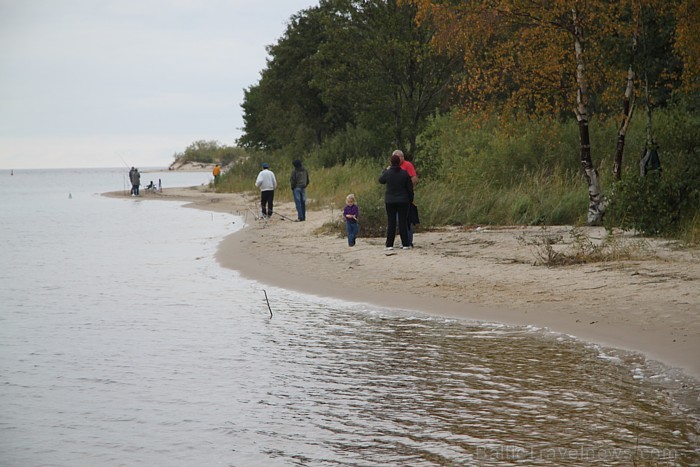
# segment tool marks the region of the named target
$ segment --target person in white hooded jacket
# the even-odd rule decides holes
[[[261,191],[261,202],[262,216],[268,218],[272,217],[273,211],[274,191],[277,186],[277,181],[275,175],[270,169],[268,163],[263,163],[262,168],[257,177],[255,184]]]

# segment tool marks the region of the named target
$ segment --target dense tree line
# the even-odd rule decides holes
[[[399,5],[396,0],[380,1],[327,0],[292,17],[283,38],[267,49],[270,57],[258,83],[245,91],[244,110],[244,134],[238,143],[246,148],[277,149],[289,146],[301,151],[307,151],[320,146],[341,133],[350,134],[355,144],[354,154],[339,154],[341,163],[345,158],[386,152],[390,146],[402,147],[410,155],[416,151],[416,139],[430,114],[448,108],[449,86],[460,69],[458,57],[436,53],[431,44],[434,37],[434,29],[426,23],[418,24],[416,20],[417,7],[408,4]]]
[[[589,113],[602,112],[608,115],[618,113],[630,67],[648,85],[650,106],[665,105],[677,89],[697,90],[698,37],[691,18],[699,16],[691,4],[696,0],[627,0],[622,2],[561,0],[549,2],[494,1],[361,0],[322,0],[319,5],[294,15],[280,41],[268,47],[269,59],[258,83],[244,91],[244,133],[238,143],[247,148],[279,149],[290,145],[299,150],[309,150],[341,132],[369,132],[361,150],[370,152],[398,145],[412,155],[417,151],[416,138],[430,115],[456,107],[472,112],[486,108],[503,112],[531,112],[540,116],[573,117],[582,83],[576,78],[582,64],[576,57],[575,40],[578,33],[586,66],[585,84]]]
[[[456,148],[448,136],[435,129],[438,116],[461,117],[478,126],[479,118],[502,121],[501,136],[529,119],[579,126],[578,161],[589,187],[588,223],[600,223],[611,195],[606,196],[597,170],[604,155],[591,150],[597,143],[589,129],[593,121],[607,126],[612,119],[618,122],[617,138],[597,146],[615,145],[614,180],[620,180],[626,136],[633,118],[646,124],[642,156],[655,154],[661,139],[675,153],[669,160],[697,165],[697,119],[689,118],[676,126],[686,128],[686,135],[668,133],[657,139],[653,113],[674,105],[680,110],[675,115],[695,115],[698,110],[700,83],[700,15],[697,0],[555,0],[544,2],[510,0],[321,0],[318,6],[294,14],[280,40],[268,47],[269,58],[258,83],[247,88],[243,105],[244,131],[238,146],[307,157],[325,168],[357,160],[383,160],[391,148],[401,148],[428,176],[447,159],[454,160],[455,154],[445,155],[445,151],[458,151],[465,159],[481,148]],[[696,167],[665,172],[676,175],[680,192],[698,197]],[[619,196],[633,197],[636,187],[628,183],[625,190],[618,190],[617,211],[628,203]]]

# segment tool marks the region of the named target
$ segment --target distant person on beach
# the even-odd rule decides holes
[[[400,150],[396,149],[391,155],[399,155],[401,162],[400,167],[407,172],[411,178],[414,190],[418,182],[418,178],[417,173],[413,164],[405,159],[404,153]],[[408,243],[401,246],[408,246],[413,247],[413,231],[411,219],[418,221],[417,209],[412,202],[409,208],[409,221],[407,225]],[[419,222],[415,222],[416,225]]]
[[[147,191],[155,191],[155,186],[153,181],[150,181],[149,185],[146,188]]]
[[[397,154],[393,154],[390,159],[390,166],[383,171],[379,178],[379,183],[386,185],[385,194],[385,204],[388,223],[385,250],[393,250],[396,232],[397,222],[398,221],[399,232],[402,244],[402,249],[410,249],[407,232],[408,214],[409,205],[413,202],[413,183],[410,176],[407,171],[401,169],[401,162],[400,158]]]
[[[262,168],[257,177],[255,184],[261,191],[261,209],[263,218],[271,218],[273,211],[274,191],[278,185],[274,174],[267,163],[263,163]]]
[[[306,188],[309,183],[309,177],[308,172],[299,159],[293,161],[293,169],[291,173],[290,180],[291,188],[298,216],[297,221],[305,221],[306,205]]]
[[[140,174],[137,168],[132,167],[129,175],[132,186],[131,195],[134,196],[139,196],[140,178]]]
[[[343,211],[343,217],[346,224],[348,247],[354,247],[356,243],[356,239],[359,231],[359,224],[358,220],[359,216],[359,209],[356,203],[356,199],[354,194],[349,194],[346,198],[346,205]]]
[[[212,172],[214,179],[214,183],[216,184],[218,183],[221,172],[221,168],[219,164],[216,164],[212,171]]]

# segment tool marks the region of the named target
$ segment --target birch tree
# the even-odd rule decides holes
[[[525,112],[543,118],[566,118],[567,114],[577,119],[580,138],[579,160],[588,184],[589,202],[587,219],[589,224],[601,223],[605,209],[598,172],[592,158],[589,125],[593,111],[609,111],[619,106],[621,88],[610,84],[623,82],[622,77],[627,76],[626,91],[631,102],[635,97],[634,74],[630,73],[629,63],[620,52],[620,40],[628,41],[634,26],[631,13],[631,4],[637,2],[648,8],[669,11],[677,1],[639,0],[612,2],[604,0],[553,0],[546,2],[526,0],[482,0],[447,2],[432,0],[406,0],[418,6],[420,20],[434,22],[437,30],[435,44],[438,50],[463,50],[466,65],[459,89],[465,111],[495,110],[503,115]],[[629,106],[619,132],[624,136],[632,115]],[[660,91],[674,86],[656,86]],[[666,76],[658,69],[656,76]]]

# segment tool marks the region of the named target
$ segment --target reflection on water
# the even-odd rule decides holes
[[[30,191],[6,205],[0,238],[6,246],[0,278],[0,457],[3,465],[458,465],[699,465],[697,405],[676,403],[680,395],[697,404],[698,388],[691,382],[636,355],[599,348],[537,330],[473,324],[317,298],[266,287],[274,317],[270,319],[261,284],[241,279],[236,273],[222,269],[212,260],[217,241],[232,230],[230,216],[180,208],[176,203],[105,199],[73,192],[73,199],[56,195],[39,203]],[[65,193],[65,186],[45,191]]]
[[[697,458],[697,428],[685,414],[671,410],[668,395],[634,377],[644,373],[642,360],[632,354],[603,358],[598,350],[571,340],[497,326],[475,326],[459,322],[379,313],[350,313],[346,311],[289,304],[265,329],[266,355],[274,363],[257,403],[250,408],[256,427],[247,426],[251,419],[229,420],[225,428],[236,440],[236,451],[255,457],[261,444],[269,448],[261,450],[270,457],[310,464],[336,461],[375,465],[443,465],[447,464],[512,465],[534,462],[546,465],[579,465],[590,460],[608,465],[629,465],[633,459],[652,459],[656,462],[686,462]]]

